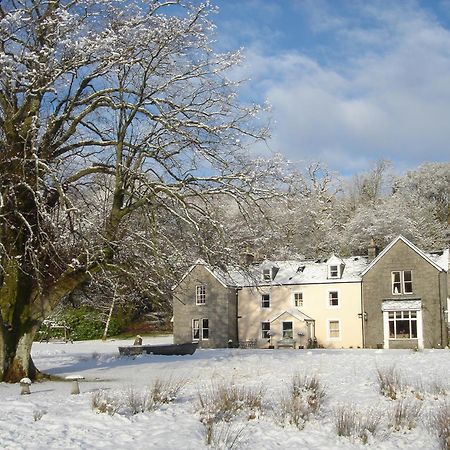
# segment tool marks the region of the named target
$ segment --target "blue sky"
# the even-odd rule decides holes
[[[270,151],[283,153],[288,159],[298,162],[319,160],[344,176],[365,170],[380,158],[391,160],[397,172],[402,172],[428,161],[450,161],[450,0],[212,0],[220,10],[212,19],[217,25],[217,44],[222,51],[244,47],[245,60],[241,75],[250,79],[242,95],[259,102],[267,100],[272,106],[272,137],[269,143]]]

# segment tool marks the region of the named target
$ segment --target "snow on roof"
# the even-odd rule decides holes
[[[256,286],[310,284],[327,283],[357,282],[361,280],[360,274],[368,266],[368,261],[366,257],[360,256],[355,256],[342,259],[336,258],[345,266],[341,278],[337,279],[328,279],[328,261],[295,260],[277,261],[266,260],[261,263],[252,265],[246,269],[240,268],[229,268],[227,273],[218,269],[212,269],[213,273],[229,286],[244,287]],[[278,269],[273,280],[264,280],[262,275],[264,269],[275,267]]]
[[[230,266],[225,268],[213,267],[200,259],[191,267],[174,288],[182,281],[195,266],[202,265],[225,287],[254,287],[259,286],[313,284],[357,282],[361,281],[361,277],[400,239],[439,270],[449,271],[449,250],[433,253],[425,253],[402,236],[397,236],[370,264],[366,256],[354,256],[346,258],[340,258],[333,254],[328,260],[286,260],[282,261],[276,260],[265,260],[259,263],[250,265],[246,267]],[[330,264],[335,265],[343,265],[342,278],[328,278],[328,268]],[[269,280],[263,278],[263,270],[275,268],[278,270],[272,271],[274,278]]]
[[[449,268],[449,260],[450,254],[449,249],[446,249],[440,252],[436,252],[428,253],[429,258],[433,260],[440,267],[447,272],[448,272]]]
[[[422,304],[420,299],[399,300],[384,300],[382,304],[382,310],[385,311],[412,310],[421,310]]]
[[[292,308],[287,310],[286,310],[278,314],[269,320],[269,322],[273,322],[274,321],[280,317],[285,314],[288,314],[301,321],[312,321],[313,319],[300,311],[298,309]]]
[[[335,255],[333,253],[332,256],[327,260],[327,264],[330,265],[341,265],[345,264],[343,260]]]

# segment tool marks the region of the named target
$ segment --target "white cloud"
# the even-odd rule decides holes
[[[275,151],[280,151],[292,159],[319,159],[338,171],[360,170],[371,160],[381,158],[392,159],[398,166],[408,168],[427,160],[448,160],[450,141],[450,33],[426,13],[413,7],[413,3],[387,8],[392,3],[384,3],[378,8],[358,2],[360,13],[371,19],[377,26],[365,28],[361,26],[348,27],[348,20],[329,17],[322,22],[342,40],[340,51],[346,53],[346,57],[340,61],[314,58],[293,50],[273,55],[259,42],[247,50],[247,68],[253,81],[250,87],[261,90],[273,107],[273,114],[276,121],[270,146]],[[384,34],[386,42],[379,41]]]

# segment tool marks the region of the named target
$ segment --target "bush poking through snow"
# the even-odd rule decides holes
[[[128,408],[131,415],[136,415],[136,414],[145,412],[148,408],[148,403],[149,397],[147,393],[138,392],[134,387],[129,387],[125,394],[125,403]]]
[[[450,450],[450,403],[446,401],[439,404],[430,414],[430,421],[429,419],[430,427],[430,431],[435,434],[438,438],[439,444],[441,450]]]
[[[381,426],[382,416],[381,412],[373,408],[371,408],[364,412],[359,409],[357,410],[354,405],[343,405],[336,408],[334,412],[335,427],[337,435],[360,440],[364,444],[368,444],[370,437],[375,437],[380,430]]]
[[[401,391],[403,387],[402,381],[394,366],[387,368],[377,368],[377,379],[380,393],[385,396],[394,400],[397,399],[398,395]]]
[[[156,379],[150,387],[147,398],[147,409],[151,410],[162,404],[166,404],[171,403],[176,400],[181,391],[184,387],[186,385],[187,381],[183,379],[176,379],[168,378],[164,380]]]
[[[437,397],[438,396],[447,396],[450,390],[448,384],[442,380],[435,379],[430,381],[428,388],[429,393]]]
[[[221,383],[223,384],[212,385],[211,389],[202,392],[198,391],[198,400],[200,408],[201,423],[207,424],[210,422],[230,421],[242,411],[246,411],[248,420],[252,419],[258,416],[262,409],[263,392],[261,388],[255,389],[241,386],[241,387],[231,384]]]
[[[120,404],[117,398],[110,396],[103,390],[98,390],[93,393],[91,397],[91,408],[96,411],[100,413],[106,413],[112,416],[116,413],[119,408]]]
[[[36,422],[42,419],[42,418],[47,412],[47,411],[42,409],[38,409],[33,411],[33,420]]]
[[[316,414],[319,410],[326,394],[325,390],[317,376],[303,375],[297,373],[293,375],[290,389],[287,395],[282,396],[280,402],[278,410],[280,415],[280,420],[282,425],[287,423],[296,427],[301,430],[312,415]]]
[[[291,389],[292,387],[292,397],[300,397],[304,399],[312,413],[314,413],[319,410],[326,395],[325,389],[317,375],[306,375],[297,373],[293,375]]]
[[[416,399],[406,398],[401,398],[393,404],[393,409],[390,415],[390,427],[397,431],[402,429],[406,429],[410,430],[416,427],[419,418],[421,414],[423,403]]]
[[[219,422],[209,421],[208,423],[204,423],[205,429],[205,444],[215,449],[231,450],[239,447],[245,437],[244,431],[245,427],[244,425],[231,422]]]
[[[175,400],[186,383],[186,380],[178,380],[169,378],[165,380],[156,379],[147,392],[141,392],[132,387],[124,392],[108,393],[102,390],[97,391],[92,394],[91,401],[91,405],[92,409],[98,412],[113,415],[117,412],[118,413],[135,415],[147,411],[152,411],[156,409],[161,405],[170,403]]]

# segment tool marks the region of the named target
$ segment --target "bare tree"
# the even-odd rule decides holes
[[[145,235],[146,243],[158,260],[158,241],[164,239],[158,227],[161,214],[197,229],[199,221],[209,218],[203,207],[211,195],[229,195],[239,202],[258,197],[266,187],[262,179],[268,172],[256,170],[246,157],[245,147],[251,140],[265,138],[265,130],[254,125],[259,111],[257,106],[243,107],[237,100],[238,83],[227,79],[227,71],[239,62],[239,54],[217,55],[210,47],[211,24],[208,19],[209,5],[172,0],[155,0],[151,2],[91,0],[7,0],[0,3],[0,255],[0,380],[15,381],[24,376],[35,377],[38,373],[30,356],[33,339],[42,321],[64,297],[99,271],[116,267],[118,255],[130,239],[126,225],[141,208],[146,207],[158,236]],[[107,188],[99,194],[99,201],[93,204],[91,194],[100,179]]]

